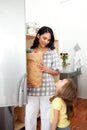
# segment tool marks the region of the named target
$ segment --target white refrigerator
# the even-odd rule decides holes
[[[10,129],[10,124],[9,126],[7,125],[6,127],[6,123],[8,119],[9,121],[12,126],[11,122],[13,119],[13,117],[11,117],[11,120],[10,120],[10,116],[7,120],[8,116],[8,111],[12,114],[11,116],[14,114],[13,109],[14,106],[20,106],[20,107],[25,104],[26,104],[27,100],[27,96],[26,77],[26,37],[25,18],[25,0],[0,0],[0,119],[0,130],[14,130],[13,125]]]

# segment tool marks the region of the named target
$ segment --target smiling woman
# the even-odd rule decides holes
[[[26,48],[30,48],[30,47],[32,44],[34,40],[36,35],[26,34]],[[54,44],[56,50],[59,57],[59,40],[55,39]],[[57,82],[59,78],[58,76],[54,76],[55,83],[56,82]]]
[[[39,51],[43,52],[43,58],[42,62],[37,65],[42,73],[42,83],[40,87],[38,88],[32,84],[33,85],[28,85],[28,99],[29,101],[27,105],[26,103],[25,120],[25,124],[26,130],[31,130],[35,129],[36,130],[36,122],[39,110],[41,111],[40,116],[42,124],[43,129],[47,129],[48,130],[50,129],[50,125],[49,118],[50,108],[49,97],[54,94],[55,89],[54,80],[54,76],[56,76],[58,77],[60,69],[59,59],[58,57],[58,53],[56,49],[55,50],[54,41],[55,41],[54,34],[51,28],[47,26],[42,26],[38,31],[33,41],[33,44],[32,42],[30,48],[32,51],[39,52]],[[47,114],[46,116],[44,115],[45,111],[46,109]],[[33,121],[33,124],[30,122]],[[33,75],[32,75],[33,77],[35,76]],[[43,125],[44,122],[45,125]],[[34,114],[34,118],[33,116]],[[37,77],[38,79],[38,76]],[[43,120],[44,119],[46,120]]]

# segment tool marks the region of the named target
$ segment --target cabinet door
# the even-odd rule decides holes
[[[14,114],[14,107],[12,106],[10,107],[0,107],[0,130],[14,130],[14,116],[13,118]]]
[[[26,55],[25,48],[26,50],[25,31],[25,9],[24,4],[25,6],[25,0],[0,0],[0,49],[1,47],[0,56],[0,107],[14,106],[15,105],[26,104],[27,93],[26,82]],[[23,90],[21,93],[19,92],[22,90]]]

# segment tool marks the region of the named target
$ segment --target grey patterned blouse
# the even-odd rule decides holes
[[[28,95],[33,96],[52,96],[53,95],[55,91],[54,78],[52,75],[44,72],[43,73],[42,86],[39,88],[28,88]],[[55,70],[60,70],[60,64],[57,52],[55,49],[53,50],[50,49],[44,53],[43,59],[43,63],[49,68]]]

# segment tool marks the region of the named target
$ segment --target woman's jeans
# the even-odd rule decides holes
[[[70,130],[70,125],[64,128],[58,128],[57,126],[56,130]]]

